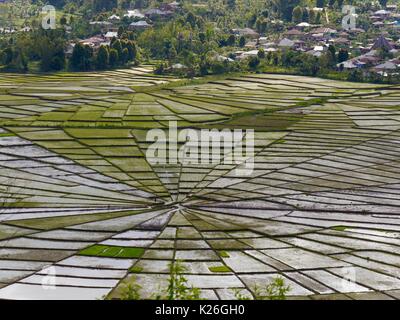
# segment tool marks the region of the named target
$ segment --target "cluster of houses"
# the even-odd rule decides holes
[[[391,74],[398,73],[400,69],[400,59],[396,58],[400,55],[400,41],[395,41],[391,39],[389,33],[390,29],[400,32],[400,15],[397,11],[397,5],[388,5],[386,9],[372,12],[370,14],[374,32],[367,32],[362,28],[344,29],[341,27],[336,29],[329,27],[318,25],[312,25],[306,22],[300,23],[282,33],[279,39],[262,36],[254,30],[249,28],[237,29],[231,31],[236,35],[245,37],[247,41],[243,50],[235,52],[236,59],[244,59],[250,56],[256,56],[261,48],[267,53],[288,50],[293,50],[309,54],[320,58],[328,49],[330,45],[334,45],[337,50],[342,49],[347,50],[349,54],[349,60],[337,64],[338,70],[344,70],[361,69],[371,72],[375,72],[384,76]],[[365,34],[369,40],[367,45],[357,41],[359,34]],[[382,57],[382,50],[388,53],[392,58],[388,58]]]
[[[131,30],[143,30],[152,27],[152,20],[169,19],[178,9],[180,5],[178,2],[175,1],[170,3],[161,3],[158,8],[152,8],[142,12],[137,9],[129,10],[121,16],[116,14],[111,15],[107,20],[103,21],[94,21],[90,22],[90,25],[95,26],[100,26],[104,30],[112,31],[119,28],[118,27],[123,19],[126,18],[133,21],[130,23],[129,28]]]
[[[244,37],[246,41],[244,47],[227,57],[220,55],[214,57],[219,61],[233,61],[232,58],[239,60],[258,55],[260,49],[267,53],[288,50],[292,50],[305,53],[320,58],[328,49],[330,45],[334,45],[337,50],[344,49],[349,53],[349,59],[337,64],[337,70],[347,70],[360,69],[370,72],[375,72],[384,76],[391,74],[398,74],[400,69],[400,40],[394,41],[389,35],[400,31],[400,15],[397,5],[387,5],[384,9],[368,13],[373,28],[367,31],[360,27],[346,28],[331,25],[313,25],[307,22],[301,22],[288,28],[282,21],[276,20],[271,23],[281,24],[286,30],[278,35],[264,36],[250,28],[238,28],[230,30],[237,38]],[[91,21],[90,25],[100,28],[100,33],[87,39],[80,40],[81,44],[87,45],[96,50],[103,45],[109,45],[112,39],[118,36],[118,29],[123,23],[126,27],[128,21],[130,30],[142,30],[153,27],[153,22],[171,18],[181,5],[175,1],[170,3],[161,3],[157,8],[153,8],[142,11],[137,9],[129,10],[119,15],[115,13],[101,21]],[[28,26],[18,29],[14,28],[0,28],[0,33],[28,32],[32,29]],[[72,54],[75,43],[70,41],[65,52],[67,56]],[[368,39],[368,43],[358,41],[360,34],[364,34],[364,39]],[[177,64],[175,68],[180,69],[184,66]],[[314,10],[324,10],[321,8],[314,8]],[[389,53],[383,56],[382,51]]]
[[[179,3],[175,1],[171,3],[161,3],[158,8],[153,8],[142,12],[137,9],[129,10],[121,16],[113,14],[105,20],[101,21],[92,21],[88,24],[95,27],[100,27],[101,32],[97,35],[79,41],[81,44],[90,46],[95,50],[99,49],[101,45],[109,45],[112,39],[118,37],[118,29],[123,19],[129,19],[130,23],[128,29],[131,30],[143,30],[152,27],[153,20],[165,19],[171,17],[178,9],[180,5]],[[75,45],[76,44],[72,41],[68,43],[65,53],[67,57],[71,56]]]
[[[30,32],[32,30],[29,26],[25,26],[20,28],[19,29],[15,27],[4,27],[6,28],[0,27],[0,34],[12,34],[18,32]]]
[[[400,59],[398,58],[400,50],[400,41],[394,42],[381,35],[371,46],[369,46],[362,51],[362,54],[352,58],[337,65],[338,69],[345,69],[349,70],[354,69],[359,69],[366,70],[377,73],[381,75],[386,76],[390,74],[398,74],[400,65]],[[389,56],[393,56],[393,58],[385,60],[382,56],[382,52],[390,53]]]
[[[112,39],[118,37],[118,29],[121,24],[122,19],[126,18],[132,21],[129,25],[129,30],[143,30],[152,27],[152,22],[153,20],[169,18],[174,14],[179,7],[180,3],[173,2],[168,4],[164,3],[160,4],[158,8],[149,9],[143,12],[137,9],[129,10],[121,16],[113,14],[104,21],[91,21],[89,24],[95,27],[100,27],[101,32],[97,35],[79,41],[81,44],[90,46],[95,50],[99,49],[101,45],[109,45]],[[68,43],[65,53],[67,57],[71,56],[76,42],[72,41]]]

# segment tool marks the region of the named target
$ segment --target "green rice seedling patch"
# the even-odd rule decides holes
[[[137,258],[141,257],[144,252],[144,248],[134,248],[114,246],[98,245],[94,245],[80,251],[78,255],[91,256],[105,257],[124,258]]]
[[[16,134],[7,132],[5,133],[0,133],[0,137],[7,137],[16,136],[14,135]]]
[[[129,271],[131,273],[141,273],[143,270],[143,268],[139,266],[134,266],[130,268]]]
[[[97,154],[93,151],[89,149],[81,148],[61,148],[59,149],[54,149],[54,151],[60,154],[65,155],[90,155],[95,156],[95,159],[101,159],[101,157],[96,155]]]
[[[158,101],[158,102],[166,107],[175,113],[182,114],[196,114],[213,113],[212,111],[199,108],[178,102],[165,99],[156,100]]]
[[[131,138],[130,131],[129,129],[117,129],[109,128],[111,129],[93,128],[66,128],[65,130],[67,134],[68,134],[76,138],[88,138],[92,139],[97,138]]]
[[[133,138],[122,138],[120,139],[113,138],[109,139],[82,139],[78,140],[83,144],[95,147],[107,147],[112,146],[116,147],[131,146],[136,146],[136,143]]]
[[[34,141],[47,140],[52,140],[56,141],[65,140],[73,140],[73,138],[67,135],[64,131],[60,130],[45,130],[45,128],[42,128],[42,131],[37,131],[19,132],[13,128],[11,129],[16,132],[17,132],[20,137],[30,140]]]
[[[111,145],[107,147],[94,147],[93,150],[97,153],[103,156],[110,157],[108,156],[119,157],[129,157],[133,156],[134,157],[138,157],[142,156],[142,152],[136,147],[130,146],[124,147]]]
[[[43,230],[49,230],[63,228],[79,224],[104,220],[121,217],[138,214],[144,211],[126,211],[107,213],[91,214],[87,214],[71,216],[66,216],[45,218],[29,219],[23,220],[7,221],[7,225],[11,225],[24,228],[29,228]]]
[[[331,228],[336,231],[340,231],[342,232],[347,231],[345,230],[349,228],[345,226],[335,226]]]
[[[46,113],[42,115],[37,119],[40,121],[65,121],[70,119],[73,115],[73,113],[71,112],[49,112],[51,113]]]
[[[152,171],[152,169],[144,158],[107,158],[108,161],[122,170],[122,171],[127,172],[133,172],[138,171],[136,172]]]
[[[70,118],[69,121],[95,121],[101,118],[103,114],[103,111],[92,112],[94,111],[84,112],[81,111],[77,113]]]
[[[219,252],[218,250],[218,255],[223,258],[230,258],[230,256],[226,251],[220,250]]]
[[[27,229],[8,225],[0,224],[0,240],[6,239],[12,237],[16,237],[28,234],[35,232],[34,230]]]
[[[209,270],[214,273],[225,273],[232,272],[230,268],[224,265],[222,266],[217,266],[209,267]]]
[[[82,149],[85,147],[78,142],[74,141],[70,140],[72,141],[36,141],[37,144],[44,147],[48,149],[67,149],[65,148],[72,149]]]

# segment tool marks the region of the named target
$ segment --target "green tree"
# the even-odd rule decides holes
[[[239,39],[239,45],[240,47],[244,47],[246,43],[246,40],[244,36],[241,36]]]
[[[335,47],[334,45],[330,45],[328,48],[328,50],[330,53],[333,60],[333,63],[336,63],[336,52],[337,52]]]
[[[126,48],[125,47],[122,51],[122,55],[121,59],[120,59],[123,64],[126,64],[129,60],[129,50]]]
[[[93,55],[93,50],[87,45],[82,45],[81,43],[77,43],[74,47],[72,55],[70,61],[70,67],[72,70],[79,71],[86,71],[90,70],[91,66],[91,59]]]
[[[264,18],[257,18],[256,23],[256,28],[259,33],[265,33],[267,29],[267,20]]]
[[[344,49],[340,49],[338,55],[338,63],[340,63],[348,60],[349,59],[349,55],[348,51]]]
[[[129,56],[129,60],[131,61],[135,61],[137,59],[138,53],[137,47],[135,42],[131,41],[129,41],[126,48],[128,49]]]
[[[81,43],[77,43],[74,47],[71,58],[70,59],[70,67],[74,70],[78,71],[82,71],[84,68],[85,51],[84,47]]]
[[[387,6],[388,0],[379,0],[380,5],[384,8],[388,7]]]
[[[316,23],[316,10],[315,12],[312,8],[309,12],[309,20],[308,20],[310,24]]]
[[[53,56],[50,63],[50,70],[47,71],[56,71],[63,70],[65,67],[66,62],[65,57],[63,54],[60,54]],[[46,71],[45,69],[44,71]]]
[[[322,16],[320,11],[319,10],[316,14],[315,19],[315,23],[317,24],[321,24],[322,20]]]
[[[115,49],[110,49],[109,56],[109,64],[112,68],[113,67],[117,66],[120,59],[119,56],[118,51]]]
[[[118,7],[118,0],[92,0],[92,8],[94,12],[110,11],[113,9]]]
[[[360,82],[364,80],[364,77],[362,71],[358,69],[355,69],[351,71],[348,77],[348,80],[351,81],[356,82]]]
[[[123,26],[121,26],[118,28],[118,32],[117,33],[119,38],[122,36],[125,31]]]
[[[2,55],[2,64],[7,65],[11,63],[13,59],[14,53],[11,47],[7,47],[7,48],[3,50]]]
[[[43,46],[40,51],[40,66],[41,70],[45,72],[52,71],[57,71],[61,70],[65,68],[65,57],[63,45],[59,42],[50,38],[46,38],[41,44]]]
[[[66,16],[62,16],[60,19],[60,24],[63,26],[67,25],[67,20]]]
[[[293,9],[292,20],[293,22],[297,24],[301,22],[302,22],[303,18],[303,9],[299,6],[298,6]]]
[[[200,42],[204,44],[206,40],[206,34],[203,32],[199,32],[199,34],[198,34]]]
[[[302,21],[306,22],[310,22],[310,17],[308,8],[305,8],[302,10],[303,14]]]
[[[226,41],[227,46],[233,46],[235,45],[235,41],[236,41],[235,35],[231,34]]]
[[[185,266],[179,261],[170,264],[169,267],[170,271],[170,275],[168,285],[166,292],[166,300],[200,300],[200,290],[197,288],[189,287],[187,278],[182,274],[187,270]]]
[[[271,0],[272,2],[272,6],[275,11],[281,18],[287,21],[292,21],[292,19],[293,9],[297,6],[299,6],[301,1],[299,0]]]
[[[106,46],[102,45],[99,49],[96,59],[96,67],[101,70],[105,69],[108,67],[109,61],[109,54],[108,49]]]
[[[252,56],[249,58],[248,65],[251,70],[256,70],[258,66],[260,63],[260,58],[259,60],[258,56]]]
[[[118,39],[116,40],[112,43],[111,48],[116,50],[118,53],[118,55],[121,59],[122,55],[122,51],[123,49],[121,41]]]
[[[28,65],[27,60],[25,56],[22,51],[17,51],[14,61],[14,66],[16,71],[24,72],[28,71]]]

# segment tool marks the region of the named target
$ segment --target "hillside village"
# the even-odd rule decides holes
[[[257,58],[261,49],[265,53],[289,50],[306,53],[319,58],[332,46],[343,53],[336,65],[338,71],[359,69],[365,72],[374,72],[384,76],[391,74],[398,74],[400,63],[399,55],[400,45],[400,39],[393,39],[389,34],[400,31],[400,15],[397,5],[387,5],[386,9],[369,12],[369,18],[373,21],[374,33],[367,33],[361,26],[351,29],[343,29],[341,25],[324,24],[314,25],[307,22],[301,22],[295,25],[286,24],[282,21],[273,21],[277,24],[281,24],[285,31],[278,37],[258,32],[251,28],[234,28],[229,31],[238,38],[243,37],[247,40],[243,46],[225,56],[219,55],[218,59],[229,62],[246,59],[253,56]],[[173,18],[174,14],[181,8],[178,2],[172,2],[167,4],[163,4],[156,8],[141,11],[137,9],[129,10],[121,16],[113,14],[103,21],[91,21],[90,25],[100,27],[102,32],[79,42],[97,49],[102,45],[109,45],[113,37],[118,39],[118,31],[124,20],[129,22],[128,29],[137,32],[153,27],[153,21],[165,21]],[[71,55],[74,43],[71,43],[66,53]],[[322,12],[324,8],[312,8],[318,12]],[[364,37],[364,42],[359,41],[360,35]],[[176,66],[182,68],[182,63]]]
[[[201,63],[196,62],[184,51],[169,52],[166,56],[161,54],[160,48],[153,48],[152,40],[146,39],[151,29],[157,32],[177,20],[186,18],[186,25],[190,17],[194,22],[194,28],[185,32],[178,32],[177,36],[189,46],[192,42],[198,44],[197,49],[192,49],[203,61],[207,55],[211,56],[205,64],[220,63],[219,67],[209,67],[205,73],[238,71],[248,64],[250,69],[256,70],[261,65],[259,59],[269,59],[268,65],[279,65],[284,68],[309,59],[308,64],[325,65],[334,72],[351,74],[352,80],[377,76],[385,78],[399,75],[400,25],[400,9],[397,4],[373,5],[363,9],[359,16],[358,12],[351,14],[356,22],[354,26],[343,25],[342,20],[346,13],[341,13],[339,9],[326,6],[322,7],[295,7],[290,21],[278,19],[271,15],[259,18],[250,26],[240,26],[222,29],[215,24],[214,29],[217,47],[207,49],[204,42],[198,39],[202,27],[198,24],[202,17],[196,14],[198,8],[205,8],[208,4],[194,4],[189,7],[181,2],[174,1],[155,4],[148,7],[139,9],[132,5],[127,8],[102,11],[91,18],[87,23],[86,37],[78,37],[74,31],[74,24],[63,17],[61,23],[67,39],[63,47],[65,59],[70,59],[77,43],[90,49],[94,58],[102,46],[110,49],[115,40],[138,40],[145,58],[160,61],[159,72],[176,71],[184,75],[201,73]],[[24,24],[19,27],[0,27],[0,34],[4,37],[23,33],[28,34],[36,31],[33,25]],[[161,50],[176,50],[176,39],[158,39],[169,43],[170,49],[166,47]],[[318,73],[311,65],[305,74],[312,75]],[[297,59],[292,59],[292,54],[304,54],[312,58],[306,59],[299,55]],[[286,65],[281,55],[287,56],[294,61]],[[320,63],[321,60],[329,60],[325,63]]]

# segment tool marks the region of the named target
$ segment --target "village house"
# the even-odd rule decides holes
[[[109,21],[113,23],[117,23],[120,22],[121,18],[117,15],[114,14],[112,15],[108,18],[108,22]]]
[[[285,38],[281,40],[278,44],[279,47],[287,49],[292,48],[295,46],[295,42],[289,39]]]
[[[347,32],[351,35],[353,36],[359,34],[367,32],[364,29],[360,28],[351,28],[353,29],[349,29]]]
[[[300,31],[297,29],[291,29],[285,33],[285,36],[289,39],[304,39],[306,34],[304,32]]]
[[[390,51],[395,48],[394,47],[385,37],[381,35],[375,42],[371,48],[371,50],[376,50],[383,49],[389,51]]]
[[[263,49],[266,53],[271,52],[276,52],[279,50],[277,49],[272,47],[268,47],[268,48]]]
[[[104,33],[111,30],[113,27],[113,23],[112,23],[108,21],[91,21],[93,22],[89,22],[89,23],[92,27],[98,29],[95,27],[100,27],[101,31]]]
[[[384,10],[379,10],[375,12],[374,12],[373,16],[375,17],[379,17],[380,19],[384,19],[390,17],[391,13],[390,11]]]
[[[309,54],[315,57],[321,57],[327,49],[327,47],[322,45],[317,45],[311,50],[307,51],[307,54]]]
[[[344,62],[338,64],[337,67],[341,70],[348,70],[352,69],[359,68],[369,69],[369,71],[385,76],[389,74],[397,73],[400,63],[397,59],[394,59],[386,61],[383,60],[379,52],[383,50],[393,53],[397,53],[392,43],[381,34],[376,40],[369,48],[368,52]]]
[[[96,35],[98,36],[93,36],[89,38],[79,41],[82,45],[87,45],[96,50],[102,45],[107,45],[110,43],[101,35]]]
[[[301,30],[305,30],[304,29],[312,27],[312,25],[306,22],[302,22],[298,24],[297,23],[296,28],[297,28]]]
[[[152,27],[151,23],[150,25],[146,20],[140,20],[142,21],[133,22],[129,25],[129,29],[132,30],[143,30]]]
[[[124,17],[136,19],[141,19],[145,18],[145,15],[138,10],[136,9],[132,10],[128,10],[126,14],[124,14]]]
[[[233,34],[234,34],[239,37],[242,36],[247,37],[245,38],[258,39],[259,37],[259,33],[258,33],[254,30],[250,28],[235,28],[237,29],[232,29]]]
[[[338,33],[338,31],[334,29],[324,27],[320,27],[320,28],[315,29],[310,32],[312,38],[313,38],[316,40],[328,40]]]
[[[167,18],[171,16],[173,13],[173,11],[166,10],[166,11],[157,8],[153,8],[146,11],[145,14],[146,17],[152,19],[152,20],[157,19]]]
[[[171,66],[171,70],[176,71],[184,72],[188,71],[188,67],[185,65],[180,63],[176,63]]]
[[[22,28],[18,31],[23,32],[28,32],[32,31],[32,28],[28,26],[26,26]]]
[[[335,46],[335,47],[342,48],[346,48],[350,46],[351,45],[351,41],[348,39],[340,37],[341,38],[334,38],[329,40],[329,43]]]
[[[263,45],[269,42],[269,41],[268,37],[259,37],[258,39],[258,43],[259,45]]]
[[[107,41],[111,41],[112,38],[118,38],[118,32],[110,31],[108,31],[104,36],[104,37]]]
[[[275,52],[277,51],[276,44],[275,42],[269,42],[271,41],[265,42],[260,42],[259,40],[259,48],[261,48],[266,52]]]
[[[377,65],[381,60],[377,55],[376,57],[376,51],[371,51],[371,52],[361,56],[357,57],[357,61],[358,61],[364,64],[364,66],[369,67]]]
[[[257,47],[259,44],[257,40],[253,40],[246,42],[246,43],[244,47],[247,49],[253,49],[257,48]]]
[[[234,60],[228,57],[227,57],[220,55],[216,54],[212,59],[215,61],[222,62],[233,62]]]
[[[0,33],[4,33],[7,34],[11,33],[15,33],[17,31],[13,28],[0,28]]]
[[[258,56],[258,54],[259,50],[252,50],[244,52],[241,56],[243,58],[247,58],[253,56],[253,57]]]
[[[73,50],[75,46],[75,43],[71,41],[69,42],[68,42],[66,47],[64,51],[66,58],[70,58],[72,56]]]
[[[294,40],[294,48],[299,51],[306,51],[307,45],[305,41],[299,40]]]
[[[175,1],[174,2],[168,3],[162,3],[159,5],[159,9],[163,11],[171,11],[171,12],[175,11],[180,7],[180,3],[179,3]]]
[[[384,76],[387,76],[388,74],[392,74],[399,71],[399,64],[395,61],[387,61],[370,69],[371,71],[375,72]]]

